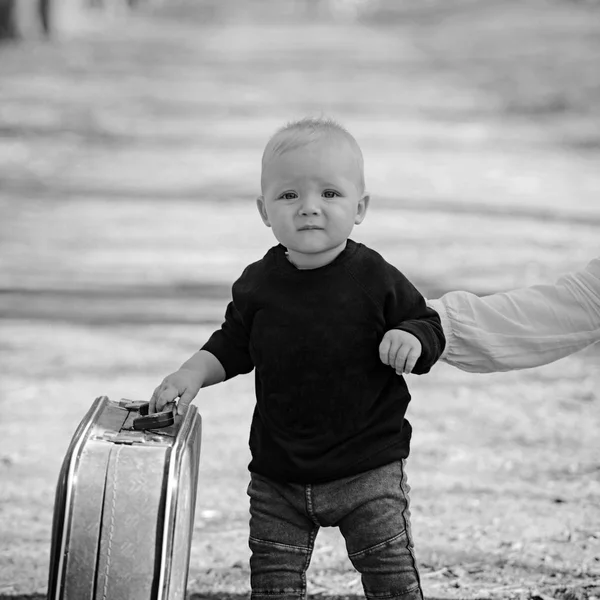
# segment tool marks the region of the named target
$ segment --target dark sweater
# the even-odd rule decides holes
[[[422,353],[413,372],[418,374],[427,373],[443,351],[445,342],[439,316],[425,304],[424,298],[404,276],[373,250],[349,240],[344,251],[330,264],[311,270],[299,270],[288,261],[282,245],[271,248],[261,260],[248,266],[233,286],[233,299],[228,306],[224,322],[203,347],[221,362],[228,378],[255,370],[256,403],[250,431],[251,471],[281,481],[305,483],[317,483],[354,475],[408,456],[412,428],[404,416],[411,397],[404,379],[380,361],[378,347],[385,333],[394,328],[405,330],[416,336],[422,344]]]

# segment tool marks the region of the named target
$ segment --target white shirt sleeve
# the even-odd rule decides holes
[[[449,292],[437,300],[428,300],[428,304],[440,314],[447,345],[440,360],[466,371],[484,373],[530,368],[550,363],[600,341],[600,257],[591,261],[585,269],[562,276],[554,285],[537,285],[482,297],[463,291]]]

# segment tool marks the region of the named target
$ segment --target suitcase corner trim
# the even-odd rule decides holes
[[[169,453],[169,458],[167,482],[165,497],[165,514],[162,538],[161,563],[165,567],[160,569],[157,600],[162,600],[168,597],[171,578],[169,556],[172,550],[175,532],[175,518],[173,518],[177,511],[178,485],[184,452],[189,438],[194,435],[197,430],[200,437],[201,435],[202,419],[195,406],[189,406],[181,428]],[[198,442],[198,450],[195,459],[195,468],[198,469],[200,454],[200,442]],[[196,496],[195,488],[192,495],[192,522],[194,512]]]
[[[98,396],[85,416],[81,421],[73,435],[60,470],[58,483],[56,489],[55,506],[61,505],[59,510],[55,512],[55,517],[52,528],[52,542],[50,562],[50,573],[48,585],[48,600],[54,600],[60,598],[63,584],[65,565],[65,557],[69,536],[69,531],[72,514],[72,507],[73,497],[71,484],[76,474],[82,450],[97,416],[109,401],[107,396]]]

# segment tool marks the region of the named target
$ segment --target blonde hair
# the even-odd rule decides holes
[[[264,175],[265,169],[270,160],[287,152],[304,147],[319,140],[336,138],[344,140],[348,144],[356,159],[359,181],[361,192],[365,190],[364,169],[364,162],[362,152],[356,140],[341,124],[330,118],[323,118],[307,117],[299,120],[290,122],[277,130],[267,143],[262,156],[262,163],[261,186],[264,190]]]

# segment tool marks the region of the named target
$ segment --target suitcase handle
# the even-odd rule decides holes
[[[153,414],[149,414],[149,402],[143,401],[127,401],[120,404],[128,410],[138,411],[141,416],[134,419],[132,425],[134,430],[139,431],[149,429],[160,429],[174,424],[175,408]]]

